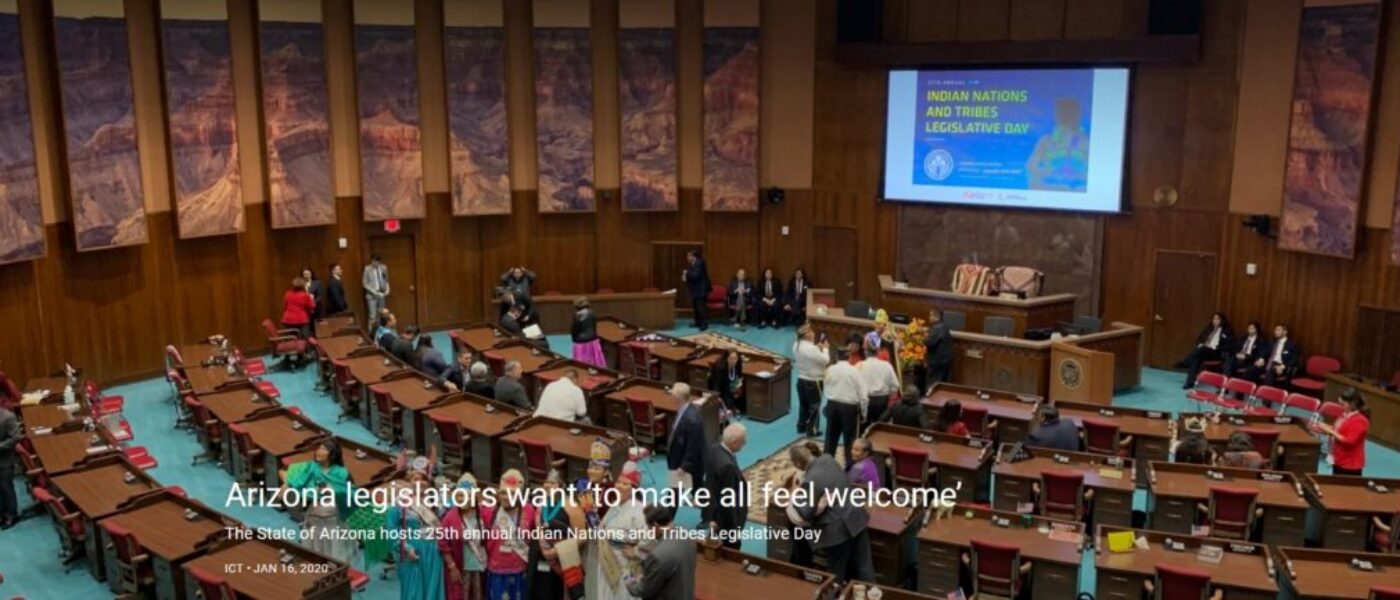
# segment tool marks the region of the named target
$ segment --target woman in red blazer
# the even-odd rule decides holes
[[[1365,448],[1367,433],[1369,429],[1369,412],[1362,397],[1355,388],[1347,388],[1338,399],[1345,407],[1344,413],[1332,424],[1318,423],[1317,428],[1333,438],[1330,454],[1334,474],[1361,476],[1365,462]]]
[[[309,337],[310,331],[311,316],[315,309],[315,302],[314,298],[307,288],[309,283],[300,276],[293,280],[291,288],[284,293],[283,303],[284,307],[281,319],[283,328],[297,330],[303,339]]]

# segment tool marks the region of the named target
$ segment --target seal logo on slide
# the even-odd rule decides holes
[[[941,181],[946,179],[953,173],[955,166],[955,161],[951,154],[942,149],[934,149],[927,154],[923,162],[923,168],[926,176],[933,181]]]

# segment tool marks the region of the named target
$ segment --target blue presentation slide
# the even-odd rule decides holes
[[[894,200],[1101,212],[1117,212],[1121,207],[1129,73],[1123,68],[1085,68],[1075,69],[919,71],[890,72],[883,198]]]

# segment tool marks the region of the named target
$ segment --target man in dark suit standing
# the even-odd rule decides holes
[[[694,312],[694,326],[701,331],[707,330],[708,326],[706,311],[706,299],[711,289],[712,285],[705,262],[698,250],[692,250],[687,253],[688,266],[683,273],[683,279],[686,283],[688,292],[691,298],[692,308]]]
[[[826,453],[814,457],[808,447],[799,443],[790,447],[789,453],[793,463],[802,473],[802,486],[808,490],[804,498],[795,498],[787,513],[797,525],[817,529],[818,534],[811,546],[813,550],[825,550],[830,572],[834,574],[839,585],[851,580],[873,581],[874,573],[868,528],[869,514],[864,507],[835,503],[828,506],[821,500],[840,494],[850,485],[844,471],[832,456]]]
[[[1299,362],[1297,345],[1290,339],[1287,325],[1279,324],[1274,329],[1274,341],[1267,356],[1263,371],[1263,383],[1273,386],[1280,387],[1284,386],[1297,370]]]
[[[747,492],[743,487],[745,478],[737,462],[737,453],[746,445],[746,429],[742,424],[732,423],[724,429],[720,441],[711,445],[706,456],[704,481],[709,497],[709,504],[702,512],[702,518],[712,532],[720,536],[723,545],[738,550],[741,544],[739,537],[746,521],[748,506]],[[733,490],[726,494],[725,490]]]
[[[328,316],[348,312],[349,308],[342,277],[343,272],[340,265],[332,263],[330,267],[330,274],[324,299],[324,314]]]
[[[697,547],[694,542],[675,535],[671,532],[675,509],[662,505],[650,505],[643,510],[643,517],[658,541],[641,564],[642,577],[627,575],[624,581],[629,593],[640,600],[694,600],[697,551]]]
[[[948,380],[953,358],[953,341],[950,328],[943,320],[942,309],[930,309],[929,318],[928,333],[925,343],[925,370],[920,388],[921,394],[926,394],[932,385]]]
[[[698,488],[704,484],[704,455],[705,451],[704,428],[699,407],[694,404],[700,400],[691,398],[691,391],[688,384],[679,382],[672,385],[670,393],[680,407],[671,436],[667,454],[668,486],[680,485],[684,489]]]

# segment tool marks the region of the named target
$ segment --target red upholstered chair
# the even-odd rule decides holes
[[[522,460],[520,461],[526,466],[527,485],[538,485],[543,483],[551,469],[562,469],[566,463],[565,459],[555,459],[551,447],[547,442],[527,437],[518,438]]]
[[[633,438],[640,444],[660,448],[666,435],[667,427],[666,416],[657,412],[653,403],[646,399],[628,395],[625,399],[628,409]]]
[[[1321,401],[1310,396],[1294,393],[1285,397],[1281,412],[1286,412],[1291,408],[1294,415],[1303,417],[1312,420],[1317,419],[1317,413],[1321,406]]]
[[[896,488],[903,487],[923,488],[929,486],[936,475],[936,468],[932,466],[928,452],[925,448],[907,446],[895,444],[889,447],[891,463],[892,487]]]
[[[1046,517],[1077,521],[1082,520],[1085,514],[1084,491],[1084,473],[1075,471],[1048,469],[1041,472],[1041,488],[1039,512]]]
[[[467,468],[467,461],[469,450],[469,436],[457,420],[435,415],[429,415],[438,433],[442,451],[442,459],[445,475],[452,479],[459,477]]]
[[[338,402],[341,407],[341,412],[337,419],[337,424],[346,418],[355,416],[358,411],[359,399],[362,392],[360,382],[354,378],[347,364],[342,360],[336,359],[332,361],[333,375],[333,382],[338,396]]]
[[[1249,398],[1256,392],[1257,384],[1249,380],[1237,378],[1232,378],[1227,380],[1222,392],[1216,397],[1215,404],[1225,410],[1242,411],[1247,407]]]
[[[1368,600],[1400,600],[1400,586],[1374,586],[1370,589]]]
[[[242,424],[229,424],[228,428],[231,434],[236,454],[242,459],[243,467],[241,471],[235,468],[235,479],[247,484],[255,484],[263,480],[265,469],[262,450],[254,444],[248,431]]]
[[[1249,414],[1271,416],[1278,415],[1287,403],[1287,392],[1280,388],[1265,385],[1261,385],[1255,389],[1254,393],[1250,396],[1244,411]]]
[[[1246,427],[1237,430],[1249,435],[1254,450],[1258,452],[1267,460],[1272,464],[1277,456],[1278,452],[1278,442],[1281,432],[1277,429]]]
[[[262,322],[262,326],[265,332],[270,349],[270,354],[275,358],[297,360],[306,353],[307,341],[301,338],[298,331],[294,329],[277,329],[272,320],[265,317]]]
[[[89,379],[84,382],[84,395],[94,414],[99,415],[114,414],[122,412],[124,405],[124,397],[119,395],[104,395],[95,381]]]
[[[1219,398],[1224,389],[1227,379],[1224,375],[1209,371],[1203,371],[1198,375],[1195,387],[1186,394],[1187,398],[1197,403],[1198,413],[1201,404],[1218,404]]]
[[[193,458],[192,465],[198,464],[201,459],[209,459],[220,460],[223,433],[222,424],[216,419],[202,402],[195,395],[188,395],[185,400],[191,411],[196,428],[197,436],[205,452]]]
[[[649,345],[641,343],[624,343],[623,347],[629,356],[629,361],[632,367],[631,375],[645,379],[660,380],[660,362],[653,357]]]
[[[1203,600],[1209,597],[1210,588],[1210,577],[1208,573],[1199,570],[1159,563],[1155,565],[1156,571],[1154,581],[1154,600]]]
[[[183,498],[187,497],[187,492],[182,487],[178,486],[165,486],[165,490],[171,494]]]
[[[1333,357],[1321,355],[1312,355],[1306,361],[1304,367],[1304,373],[1291,379],[1290,384],[1296,391],[1306,394],[1320,397],[1325,386],[1325,375],[1340,371],[1342,367],[1341,361]]]
[[[1345,411],[1345,406],[1338,402],[1323,402],[1317,410],[1317,419],[1330,424],[1335,422]]]
[[[1213,486],[1209,488],[1209,523],[1212,537],[1247,540],[1253,528],[1255,517],[1255,507],[1258,491],[1254,489]]]
[[[970,540],[974,596],[980,598],[984,593],[1007,598],[1016,598],[1023,588],[1022,566],[1019,554],[1021,547],[983,539],[974,538]]]
[[[165,353],[166,369],[176,369],[184,366],[183,360],[177,348],[173,345],[167,345],[165,349]]]
[[[186,568],[195,581],[203,600],[238,600],[238,594],[223,577],[197,567],[190,566]]]
[[[245,357],[240,348],[234,347],[231,352],[231,359],[246,377],[253,379],[265,376],[267,373],[266,363],[261,359],[255,358],[250,359]]]
[[[706,297],[705,305],[707,312],[713,313],[717,309],[723,315],[726,309],[727,299],[727,290],[725,286],[721,284],[713,284],[710,291]]]
[[[985,406],[970,402],[963,405],[961,415],[959,420],[965,425],[969,433],[972,437],[987,438],[987,420],[988,410]]]
[[[370,577],[366,572],[351,568],[348,571],[348,576],[352,592],[359,592],[364,590],[370,582]]]
[[[22,443],[15,446],[15,450],[21,461],[26,479],[26,486],[32,497],[36,488],[47,489],[49,484],[46,471],[42,467],[33,451],[27,444]]]
[[[35,501],[43,505],[51,516],[62,545],[61,556],[64,556],[65,573],[68,565],[81,555],[81,550],[84,546],[86,534],[81,514],[69,507],[65,500],[53,495],[46,488],[35,488],[32,492]]]
[[[394,402],[388,391],[378,385],[370,385],[369,390],[379,417],[378,426],[375,432],[377,437],[382,442],[391,445],[401,438],[401,409],[398,404]]]
[[[1089,417],[1081,418],[1081,425],[1084,432],[1085,448],[1087,452],[1125,457],[1129,455],[1129,445],[1131,441],[1131,436],[1125,439],[1121,436],[1119,425],[1113,421]]]
[[[494,351],[488,350],[483,355],[493,377],[500,378],[503,374],[506,361],[505,357]]]
[[[1388,523],[1378,516],[1372,516],[1372,542],[1377,552],[1395,553],[1400,550],[1400,535],[1396,535],[1396,528],[1400,526],[1400,511],[1396,511],[1390,518]]]
[[[121,594],[138,594],[155,583],[155,578],[150,555],[144,551],[132,532],[112,520],[108,519],[99,523],[108,538],[116,556],[116,573],[108,574],[115,577]]]

